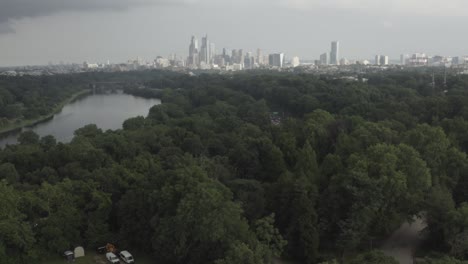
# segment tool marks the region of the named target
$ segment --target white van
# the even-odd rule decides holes
[[[127,263],[128,264],[134,263],[134,260],[132,255],[127,251],[121,251],[119,254],[119,255],[123,262]]]
[[[110,252],[108,253],[106,253],[106,257],[109,262],[113,264],[117,264],[120,263],[120,262],[118,258],[114,253]]]

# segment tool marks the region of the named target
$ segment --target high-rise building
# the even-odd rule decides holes
[[[210,64],[211,60],[210,47],[210,45],[207,34],[206,36],[202,38],[202,44],[200,50],[200,64]]]
[[[339,42],[337,41],[333,41],[331,44],[330,62],[330,64],[334,65],[338,65],[339,63]]]
[[[376,55],[375,58],[375,65],[384,65],[384,66],[389,64],[389,57],[385,55]]]
[[[230,54],[231,52],[225,48],[223,48],[223,50],[222,57],[223,55],[225,65],[229,65],[231,62],[231,56]]]
[[[389,64],[389,57],[385,55],[381,55],[380,58],[380,65],[384,65],[384,66]]]
[[[214,59],[216,55],[216,52],[215,43],[209,43],[209,63],[213,63]]]
[[[264,63],[263,57],[263,53],[261,49],[257,49],[257,62],[259,65],[263,65]]]
[[[247,53],[244,60],[244,65],[245,69],[253,69],[255,66],[256,60],[252,53],[253,52],[247,52]]]
[[[189,52],[188,65],[191,66],[197,66],[199,63],[199,52],[198,41],[195,36],[192,36],[191,43],[189,47]]]
[[[328,65],[328,54],[326,53],[324,53],[320,55],[320,65]]]
[[[243,49],[239,49],[238,56],[239,56],[238,61],[238,63],[244,65],[245,55],[243,51]]]
[[[238,50],[234,49],[232,51],[231,60],[232,64],[237,63],[239,63],[239,54]]]
[[[270,66],[282,68],[283,67],[284,59],[284,54],[282,53],[278,53],[274,54],[270,54],[269,57],[269,64]]]
[[[380,65],[381,57],[381,55],[376,55],[375,58],[375,65]]]

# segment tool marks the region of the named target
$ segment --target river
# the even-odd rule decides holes
[[[161,103],[160,99],[148,99],[125,94],[120,92],[111,94],[94,94],[86,96],[66,105],[61,111],[50,119],[40,123],[30,128],[24,128],[23,131],[27,129],[32,130],[40,136],[52,135],[60,142],[70,142],[74,135],[74,131],[88,124],[95,124],[104,131],[110,129],[112,130],[121,129],[123,122],[127,119],[138,116],[147,116],[149,109],[153,106]],[[0,148],[8,144],[17,144],[17,138],[21,131],[16,131],[0,135]]]

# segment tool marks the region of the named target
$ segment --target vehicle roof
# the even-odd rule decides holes
[[[110,252],[106,253],[106,256],[112,256],[116,257],[116,255],[114,253]]]
[[[132,257],[132,255],[127,251],[121,251],[120,254],[126,257]]]

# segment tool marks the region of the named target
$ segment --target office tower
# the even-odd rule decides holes
[[[222,55],[215,55],[213,58],[213,64],[218,65],[220,67],[224,67],[226,65],[225,56],[221,54]]]
[[[213,63],[214,59],[216,55],[215,43],[210,43],[209,46],[209,62],[212,63]]]
[[[376,55],[375,58],[375,65],[380,65],[381,61],[381,55]]]
[[[384,66],[389,64],[389,57],[384,55],[380,55],[380,65],[384,65]]]
[[[251,69],[255,68],[256,58],[253,54],[252,52],[247,52],[244,59],[244,67],[247,69]]]
[[[239,63],[238,60],[239,62],[238,56],[239,58],[239,54],[238,50],[234,49],[232,51],[231,62],[232,64]]]
[[[200,63],[209,64],[210,64],[210,46],[207,34],[206,36],[202,38],[202,44],[200,50]]]
[[[188,65],[191,66],[195,66],[199,64],[199,54],[198,41],[195,36],[192,36],[191,43],[189,47],[189,52]]]
[[[238,53],[239,58],[238,59],[238,63],[243,65],[244,63],[245,55],[243,51],[243,49],[239,49],[239,55]]]
[[[333,41],[331,44],[330,62],[330,64],[334,65],[338,65],[339,63],[339,42],[337,41]]]
[[[231,51],[230,51],[225,48],[223,48],[223,52],[222,57],[223,55],[225,65],[230,65],[231,63],[231,54],[230,56]]]
[[[328,54],[326,53],[324,53],[320,55],[320,65],[328,65]]]
[[[291,62],[291,66],[294,67],[298,67],[300,65],[300,61],[299,57],[296,56],[292,58]]]
[[[261,49],[257,49],[257,62],[259,65],[263,65],[264,64],[264,60],[263,53]]]
[[[284,54],[282,53],[278,53],[274,54],[270,54],[269,57],[269,62],[270,66],[282,68],[283,66],[284,58]]]

